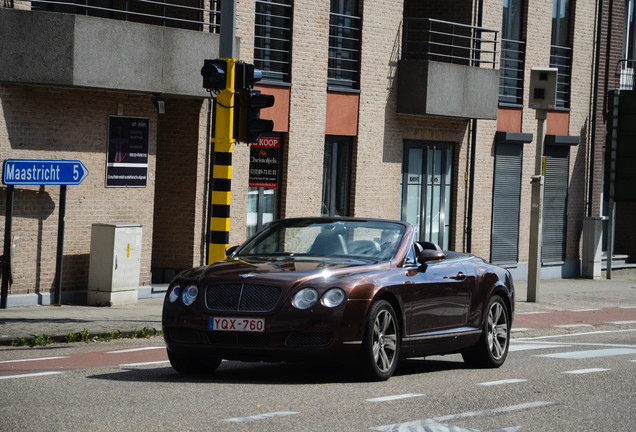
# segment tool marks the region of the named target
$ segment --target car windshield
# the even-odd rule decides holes
[[[378,260],[389,260],[396,254],[405,232],[404,225],[388,221],[343,220],[292,219],[275,222],[263,230],[237,251],[236,256],[260,255],[313,256],[329,256],[359,258]]]

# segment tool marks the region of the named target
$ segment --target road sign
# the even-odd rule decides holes
[[[52,160],[30,159],[6,159],[3,165],[3,184],[8,185],[78,185],[85,179],[89,172],[80,160]]]

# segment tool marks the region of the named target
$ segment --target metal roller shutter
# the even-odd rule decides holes
[[[493,200],[491,256],[491,262],[501,264],[518,262],[519,220],[520,208],[521,180],[523,145],[519,143],[502,142],[496,145]]]
[[[570,146],[551,146],[547,145],[544,152],[546,158],[545,167],[545,177],[543,210],[542,263],[560,263],[564,261],[567,226],[567,212]]]

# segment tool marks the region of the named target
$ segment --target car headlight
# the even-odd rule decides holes
[[[169,295],[168,299],[170,303],[173,303],[178,299],[181,292],[181,287],[178,285],[177,285],[173,287],[169,294]]]
[[[198,290],[197,286],[193,285],[189,285],[183,292],[182,296],[182,300],[185,305],[188,306],[192,304],[196,299],[198,295]]]
[[[346,296],[344,291],[339,288],[334,288],[325,292],[322,297],[322,304],[327,307],[333,308],[341,304],[344,300]]]
[[[318,300],[318,293],[315,289],[311,288],[304,288],[295,295],[293,299],[293,304],[296,308],[301,309],[307,309],[313,306]]]

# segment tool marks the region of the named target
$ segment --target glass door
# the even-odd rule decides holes
[[[445,250],[449,249],[450,227],[450,208],[451,202],[453,147],[452,143],[437,143],[413,141],[405,141],[402,183],[402,219],[412,223],[416,229],[416,238],[420,241],[429,241],[437,244]]]

